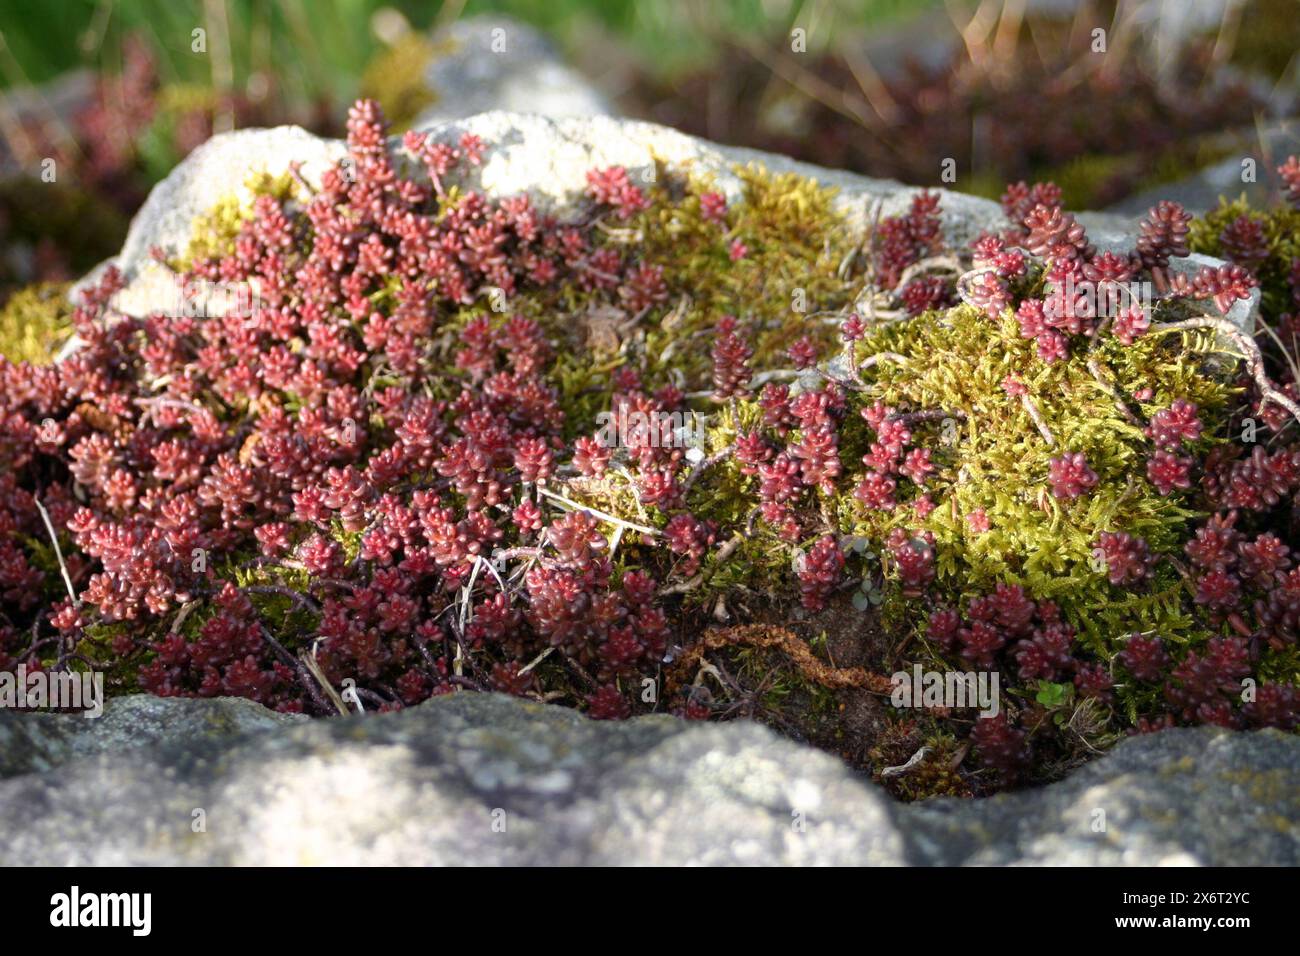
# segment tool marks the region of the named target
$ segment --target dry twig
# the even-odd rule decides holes
[[[1151,333],[1205,329],[1213,330],[1230,340],[1242,350],[1248,371],[1252,377],[1261,396],[1260,405],[1271,401],[1287,410],[1296,420],[1300,422],[1300,405],[1274,386],[1267,374],[1263,355],[1257,343],[1227,318],[1208,315],[1203,315],[1180,321],[1156,324],[1151,327]]]
[[[685,651],[672,668],[667,683],[670,688],[681,681],[673,681],[673,673],[688,673],[706,651],[741,645],[764,648],[774,648],[783,652],[806,678],[827,688],[836,689],[855,687],[882,694],[891,693],[893,684],[889,677],[871,672],[859,667],[834,668],[817,658],[806,642],[787,629],[770,625],[755,624],[724,628],[709,628],[697,644]]]

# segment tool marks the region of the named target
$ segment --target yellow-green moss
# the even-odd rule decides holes
[[[244,223],[253,218],[253,204],[251,199],[238,195],[232,195],[221,200],[209,210],[196,218],[192,228],[190,241],[183,255],[172,263],[175,268],[184,269],[197,260],[222,257],[233,253],[235,241]],[[282,202],[296,198],[298,186],[294,178],[288,171],[274,176],[266,172],[258,172],[251,175],[245,183],[246,188],[253,198],[267,194]]]
[[[1283,313],[1292,311],[1292,292],[1289,282],[1292,263],[1300,257],[1300,211],[1285,205],[1264,211],[1253,208],[1244,195],[1233,201],[1222,199],[1218,208],[1192,221],[1188,242],[1192,251],[1227,259],[1220,236],[1225,228],[1242,216],[1263,225],[1268,252],[1268,257],[1254,269],[1261,286],[1261,311],[1266,319],[1275,320]]]
[[[649,191],[654,205],[629,225],[645,237],[636,250],[650,262],[663,265],[666,282],[675,295],[658,317],[672,320],[652,327],[645,340],[650,369],[683,368],[689,380],[704,381],[713,329],[722,314],[736,315],[745,325],[754,349],[754,368],[785,364],[780,355],[798,338],[806,334],[826,346],[835,340],[835,326],[823,319],[851,304],[858,286],[841,274],[841,265],[856,250],[857,238],[833,205],[836,191],[793,173],[776,175],[753,163],[735,171],[743,183],[742,201],[732,207],[728,228],[720,242],[721,227],[700,217],[699,195],[710,188],[708,181],[694,180],[681,204],[669,204],[672,179],[660,175],[660,186]],[[732,262],[728,251],[731,239],[739,239],[749,250],[743,258]]]
[[[60,345],[71,335],[71,309],[67,299],[70,283],[43,283],[24,288],[12,296],[0,313],[0,354],[12,362],[28,362],[34,364],[50,364]]]
[[[884,403],[906,409],[939,409],[964,414],[964,422],[954,422],[955,446],[944,447],[940,422],[918,429],[950,478],[931,483],[938,506],[918,528],[905,508],[890,513],[863,512],[857,503],[839,502],[838,511],[852,532],[880,538],[896,526],[935,534],[939,577],[966,598],[987,591],[999,580],[1021,582],[1035,598],[1056,600],[1095,643],[1155,625],[1175,639],[1188,636],[1193,623],[1181,610],[1180,580],[1161,570],[1149,594],[1121,594],[1110,586],[1091,556],[1102,531],[1124,531],[1144,537],[1156,553],[1177,547],[1195,513],[1181,506],[1178,496],[1161,497],[1144,478],[1145,439],[1140,428],[1126,419],[1089,369],[1083,353],[1050,365],[1038,361],[1009,313],[998,324],[965,306],[877,332],[863,343],[864,352],[895,351],[909,358],[908,364],[883,363],[870,370]],[[1128,348],[1108,339],[1091,354],[1105,377],[1126,397],[1149,386],[1155,393],[1147,404],[1129,403],[1147,416],[1179,397],[1197,403],[1210,436],[1225,419],[1234,391],[1208,367],[1218,359],[1209,333],[1143,338]],[[1051,495],[1047,482],[1049,460],[1066,452],[1082,452],[1101,480],[1097,488],[1073,502],[1062,502]],[[1048,445],[1021,402],[1007,397],[1000,384],[1008,374],[1019,377],[1055,440]],[[975,533],[965,518],[983,508],[991,524],[988,532]]]
[[[374,58],[365,68],[360,81],[360,96],[376,100],[390,121],[394,130],[400,132],[409,126],[423,110],[437,101],[437,94],[429,88],[425,80],[425,71],[434,58],[447,52],[445,46],[418,32],[411,32],[404,35]]]

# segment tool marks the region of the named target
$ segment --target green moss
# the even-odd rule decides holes
[[[396,131],[403,131],[429,106],[436,102],[439,97],[427,85],[424,78],[427,67],[434,58],[447,52],[446,48],[419,32],[409,32],[371,60],[364,70],[360,82],[360,96],[377,100]]]
[[[684,369],[689,380],[701,384],[707,377],[712,330],[720,316],[731,313],[743,321],[754,351],[753,367],[762,369],[787,364],[781,354],[798,338],[807,334],[825,346],[835,341],[835,325],[823,320],[851,305],[857,288],[843,267],[856,248],[855,236],[833,205],[836,191],[791,173],[774,175],[757,165],[736,169],[743,186],[743,201],[731,209],[726,230],[701,218],[698,196],[712,187],[707,181],[691,181],[684,201],[676,205],[666,202],[679,185],[664,173],[657,178],[662,185],[650,191],[653,206],[630,224],[644,239],[637,251],[649,261],[664,265],[665,279],[675,296],[646,337],[645,349],[651,370]],[[739,239],[748,250],[744,257],[733,262],[728,251],[732,239]]]
[[[1300,258],[1300,211],[1285,205],[1268,210],[1253,208],[1244,196],[1232,201],[1222,198],[1218,208],[1192,221],[1189,242],[1192,251],[1227,259],[1220,236],[1226,227],[1242,216],[1263,225],[1269,256],[1254,269],[1261,286],[1261,312],[1267,320],[1276,321],[1282,314],[1292,311],[1292,290],[1288,282],[1293,262]]]
[[[60,345],[71,335],[71,308],[67,299],[70,283],[44,283],[28,287],[14,294],[0,312],[0,355],[15,363],[24,361],[34,364],[50,364]]]
[[[1010,315],[995,324],[966,306],[881,331],[863,343],[864,352],[896,351],[910,359],[906,365],[883,363],[871,369],[885,404],[905,409],[940,409],[964,415],[965,421],[948,426],[957,442],[943,446],[943,423],[919,426],[920,441],[935,449],[940,471],[928,490],[939,505],[918,528],[908,508],[889,513],[862,513],[842,502],[838,513],[856,516],[847,531],[879,538],[897,526],[935,534],[939,578],[967,598],[989,590],[999,581],[1021,582],[1035,598],[1056,600],[1093,642],[1153,626],[1172,634],[1186,634],[1191,623],[1178,609],[1177,582],[1159,579],[1150,595],[1117,595],[1091,560],[1097,537],[1104,531],[1124,531],[1146,538],[1154,552],[1177,550],[1195,513],[1180,505],[1178,496],[1160,497],[1143,478],[1145,453],[1142,430],[1128,421],[1091,374],[1084,354],[1050,365],[1038,361]],[[1210,435],[1225,422],[1234,390],[1207,370],[1214,350],[1210,337],[1187,335],[1184,339],[1148,337],[1127,348],[1109,340],[1091,353],[1123,396],[1154,384],[1156,389],[1147,414],[1179,397],[1197,403]],[[1101,480],[1096,490],[1067,503],[1052,497],[1047,480],[1050,459],[1067,452],[1082,452]],[[1019,377],[1054,439],[1049,446],[1022,403],[1006,397],[1000,384],[1008,374]],[[974,532],[965,517],[984,508],[991,530]],[[937,353],[945,356],[942,364],[926,360]]]
[[[192,229],[190,241],[184,254],[171,264],[178,270],[183,270],[196,260],[223,257],[233,252],[235,242],[244,223],[253,218],[253,200],[260,195],[270,195],[282,203],[296,198],[298,187],[293,176],[287,172],[275,175],[264,172],[251,174],[244,186],[252,198],[233,194],[220,201],[209,210],[196,218]]]

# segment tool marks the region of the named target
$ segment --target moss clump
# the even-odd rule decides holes
[[[715,188],[707,179],[685,179],[659,167],[652,182],[642,185],[649,207],[626,220],[601,221],[595,231],[600,248],[622,266],[643,263],[662,268],[663,298],[644,308],[568,283],[558,290],[513,300],[510,306],[543,323],[571,346],[559,355],[564,406],[574,421],[591,422],[598,407],[608,408],[609,391],[592,390],[593,376],[608,383],[610,370],[625,365],[638,368],[648,381],[669,381],[689,392],[707,388],[711,367],[710,353],[716,320],[725,313],[741,317],[754,334],[754,367],[769,368],[789,364],[783,353],[795,339],[808,336],[825,348],[836,340],[834,317],[851,305],[861,288],[860,270],[852,270],[858,240],[834,205],[836,191],[794,174],[776,175],[754,164],[734,171],[741,180],[741,199],[727,210],[725,222],[711,221],[702,214],[701,198]],[[453,318],[453,330],[483,310],[473,308]],[[736,242],[744,245],[743,255],[733,255]],[[715,412],[716,407],[705,401],[700,410]]]
[[[1264,242],[1258,261],[1245,263],[1260,281],[1261,311],[1268,320],[1277,320],[1285,313],[1295,311],[1294,303],[1297,290],[1292,284],[1294,262],[1300,259],[1300,210],[1282,205],[1269,209],[1256,209],[1243,195],[1235,200],[1221,199],[1218,208],[1193,221],[1188,241],[1192,251],[1231,260],[1238,253],[1224,243],[1225,230],[1242,218],[1261,226]]]
[[[406,129],[428,107],[437,101],[437,94],[429,88],[425,80],[425,73],[428,66],[436,57],[447,52],[444,46],[417,32],[408,32],[371,61],[365,68],[360,81],[360,95],[376,100],[390,119],[395,130]]]
[[[12,362],[27,362],[40,365],[49,364],[60,346],[71,334],[71,308],[68,302],[69,283],[43,283],[22,289],[11,297],[0,313],[0,355]]]
[[[292,174],[287,172],[275,175],[264,172],[255,172],[246,180],[245,187],[250,196],[232,195],[216,203],[212,208],[195,219],[189,243],[183,255],[171,263],[175,269],[184,270],[194,261],[230,255],[243,225],[254,217],[253,202],[258,196],[270,196],[280,203],[286,203],[296,198],[299,186]]]
[[[998,581],[1022,584],[1033,597],[1055,601],[1100,650],[1115,637],[1152,628],[1187,639],[1194,627],[1181,609],[1181,581],[1172,569],[1163,570],[1148,594],[1122,594],[1110,586],[1093,556],[1100,533],[1121,531],[1145,538],[1154,552],[1177,550],[1196,514],[1174,496],[1160,496],[1144,477],[1146,440],[1141,426],[1124,414],[1091,371],[1090,360],[1124,397],[1155,386],[1146,402],[1129,404],[1145,418],[1180,397],[1197,405],[1207,426],[1199,452],[1218,442],[1236,391],[1210,368],[1216,360],[1212,333],[1144,338],[1127,347],[1109,338],[1095,349],[1052,364],[1040,363],[1009,312],[997,323],[965,306],[881,330],[862,343],[864,354],[887,350],[906,356],[908,363],[882,363],[871,370],[882,402],[891,407],[944,410],[953,417],[925,425],[942,466],[927,490],[940,505],[919,524],[909,508],[863,514],[849,499],[834,503],[847,531],[883,540],[895,528],[934,534],[939,581],[947,581],[964,600],[988,592]],[[1066,452],[1082,452],[1100,480],[1096,488],[1076,501],[1062,502],[1050,493],[1047,482],[1050,460]],[[1024,401],[1010,398],[1001,385],[1009,375],[1021,381],[1052,437],[1050,445],[1032,419]],[[968,517],[981,509],[988,520],[988,530],[973,529]]]
[[[646,352],[652,370],[661,371],[669,367],[703,370],[707,362],[713,327],[721,314],[740,316],[753,331],[754,367],[765,368],[787,364],[782,354],[794,340],[807,334],[823,346],[835,341],[835,324],[827,319],[850,305],[859,286],[849,269],[857,244],[842,216],[833,207],[836,191],[791,173],[775,175],[755,164],[735,170],[743,185],[742,200],[731,209],[721,236],[718,225],[702,218],[700,199],[711,187],[707,181],[692,182],[684,201],[674,205],[672,179],[660,176],[665,185],[649,192],[654,205],[632,224],[644,237],[644,254],[650,261],[663,263],[667,287],[687,294],[670,302],[661,322],[647,337]],[[744,254],[737,258],[732,253],[736,241],[744,245]]]
[[[970,781],[956,769],[961,760],[958,741],[950,735],[936,730],[931,720],[900,719],[889,722],[869,752],[870,763],[877,769],[873,779],[903,801],[913,801],[942,796],[969,797],[973,794]]]

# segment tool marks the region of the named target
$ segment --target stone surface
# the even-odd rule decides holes
[[[739,199],[743,188],[735,167],[756,162],[777,173],[792,172],[838,189],[837,203],[855,229],[865,229],[878,202],[883,217],[904,211],[917,190],[894,182],[833,170],[750,149],[717,145],[656,124],[603,116],[560,119],[496,111],[427,127],[436,138],[454,141],[464,132],[473,132],[488,144],[483,164],[463,184],[498,198],[528,192],[540,206],[566,216],[583,208],[587,171],[612,165],[626,165],[634,182],[652,177],[656,161],[712,177],[731,201]],[[293,160],[302,160],[304,177],[310,181],[345,152],[340,142],[320,139],[294,126],[223,134],[199,147],[154,189],[133,222],[121,254],[115,259],[130,281],[114,304],[125,313],[138,315],[175,307],[176,292],[170,275],[148,256],[155,244],[172,251],[186,248],[193,219],[227,194],[240,189],[254,171],[281,173]],[[944,230],[951,242],[964,245],[982,231],[1004,228],[1005,222],[997,202],[941,189]],[[1131,229],[1122,229],[1123,217],[1085,213],[1080,216],[1098,248],[1127,252],[1132,247],[1139,216],[1130,217]],[[1234,307],[1230,317],[1241,326],[1252,324],[1258,296]],[[1216,260],[1196,256],[1174,262],[1177,270],[1187,270]]]
[[[604,96],[577,71],[566,65],[549,40],[536,29],[510,18],[482,14],[456,21],[433,34],[433,45],[439,50],[425,71],[424,82],[437,100],[419,115],[414,125],[420,128],[494,109],[556,117],[570,117],[613,114],[615,110]]]
[[[1215,143],[1228,155],[1225,159],[1182,179],[1134,194],[1110,207],[1110,211],[1123,215],[1140,215],[1156,201],[1165,198],[1180,202],[1190,211],[1199,215],[1217,208],[1221,197],[1232,200],[1244,195],[1256,208],[1265,208],[1279,201],[1281,181],[1275,170],[1289,155],[1300,154],[1300,131],[1291,124],[1283,123],[1263,128],[1233,132],[1222,137]],[[1254,183],[1244,183],[1242,160],[1254,158],[1256,179]]]
[[[74,759],[105,752],[119,754],[132,749],[170,741],[183,742],[209,737],[224,737],[310,719],[302,716],[278,714],[245,699],[195,700],[141,696],[126,697],[111,703],[98,720],[69,715],[40,713],[22,714],[0,710],[0,778],[48,770]]]
[[[797,745],[751,723],[697,724],[662,716],[622,722],[593,722],[571,711],[494,695],[462,693],[393,714],[314,721],[283,719],[244,701],[131,698],[109,702],[104,718],[0,713],[0,749],[20,740],[20,759],[4,764],[0,781],[0,865],[31,864],[864,864],[1295,864],[1300,861],[1300,739],[1271,731],[1235,734],[1216,729],[1180,730],[1132,739],[1056,786],[979,801],[942,800],[905,807],[828,755]],[[1098,809],[1105,811],[1106,832],[1092,830]],[[207,831],[192,828],[200,808]]]
[[[1217,728],[1174,729],[1125,740],[1106,755],[1053,786],[970,802],[947,798],[909,806],[909,834],[923,856],[954,865],[1290,865],[1300,864],[1300,737],[1275,731],[1233,732]],[[1096,833],[1093,825],[1104,821],[1105,831]]]

